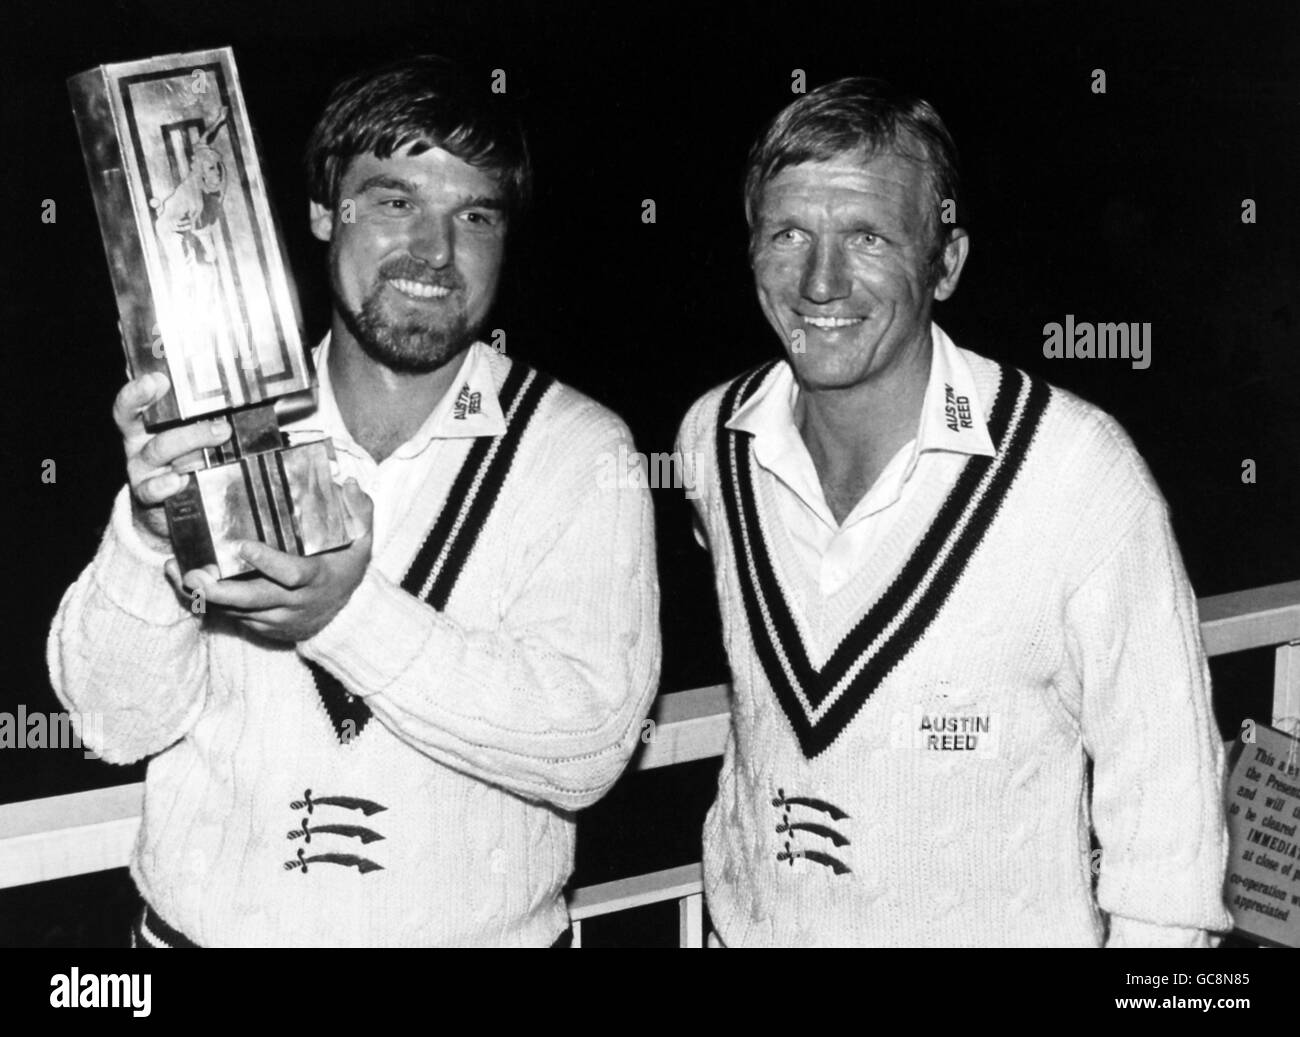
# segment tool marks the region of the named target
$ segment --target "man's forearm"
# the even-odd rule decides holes
[[[472,629],[410,595],[372,568],[342,612],[319,635],[299,645],[299,652],[329,669],[403,740],[448,765],[525,796],[574,810],[598,799],[616,779],[633,751],[659,672],[658,596],[648,502],[624,490],[620,515],[592,514],[576,525],[534,577],[533,586],[494,630]]]
[[[1226,832],[1222,804],[1223,753],[1212,710],[1208,669],[1199,638],[1196,606],[1162,503],[1153,501],[1116,543],[1069,604],[1083,686],[1081,730],[1094,762],[1093,820],[1102,849],[1098,901],[1113,916],[1111,946],[1171,942],[1175,945],[1197,945],[1199,930],[1222,930],[1232,925],[1221,896],[1226,850]]]
[[[98,714],[103,745],[94,744],[96,732],[84,731],[87,744],[109,762],[128,763],[164,749],[188,732],[202,708],[207,684],[206,651],[199,617],[178,601],[162,571],[165,556],[133,526],[128,494],[123,490],[115,502],[109,526],[95,558],[63,598],[48,636],[47,657],[52,686],[64,705],[82,714]]]

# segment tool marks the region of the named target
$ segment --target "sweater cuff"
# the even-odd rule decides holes
[[[381,692],[409,668],[430,635],[430,617],[437,613],[370,567],[345,606],[324,628],[311,638],[298,643],[297,648],[302,656],[326,666],[347,685],[349,691],[362,697]]]
[[[190,618],[189,610],[184,607],[164,573],[164,565],[172,553],[155,548],[135,526],[129,488],[123,487],[114,502],[112,514],[93,567],[94,579],[98,590],[116,607],[135,618],[152,625],[165,626]]]
[[[1219,938],[1202,929],[1167,926],[1111,915],[1109,937],[1106,944],[1107,948],[1210,948],[1217,944]]]

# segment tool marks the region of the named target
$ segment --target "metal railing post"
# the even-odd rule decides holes
[[[1300,736],[1300,640],[1277,646],[1275,657],[1274,684],[1272,711],[1272,725],[1294,736]]]
[[[679,948],[700,948],[704,947],[703,932],[703,894],[696,893],[681,898],[678,902],[679,916]]]

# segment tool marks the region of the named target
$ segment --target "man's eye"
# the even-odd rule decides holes
[[[797,243],[800,239],[800,234],[797,230],[790,228],[784,228],[776,232],[772,237],[773,243],[780,245],[791,245]]]
[[[475,226],[484,227],[494,226],[496,221],[494,216],[488,213],[477,211],[468,211],[462,214],[462,218],[468,223]]]
[[[857,235],[856,239],[858,243],[868,248],[873,248],[877,247],[883,243],[883,239],[878,235],[870,232],[862,232]]]
[[[410,209],[410,203],[408,199],[398,197],[394,198],[382,199],[379,203],[381,207],[397,211],[404,211]]]

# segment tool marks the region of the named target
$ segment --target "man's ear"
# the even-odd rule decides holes
[[[935,284],[933,295],[936,301],[944,301],[955,292],[970,249],[971,240],[968,232],[958,226],[951,230],[942,254],[942,272]]]
[[[313,235],[320,240],[326,242],[331,241],[334,215],[333,211],[312,200],[309,204],[309,222]]]

